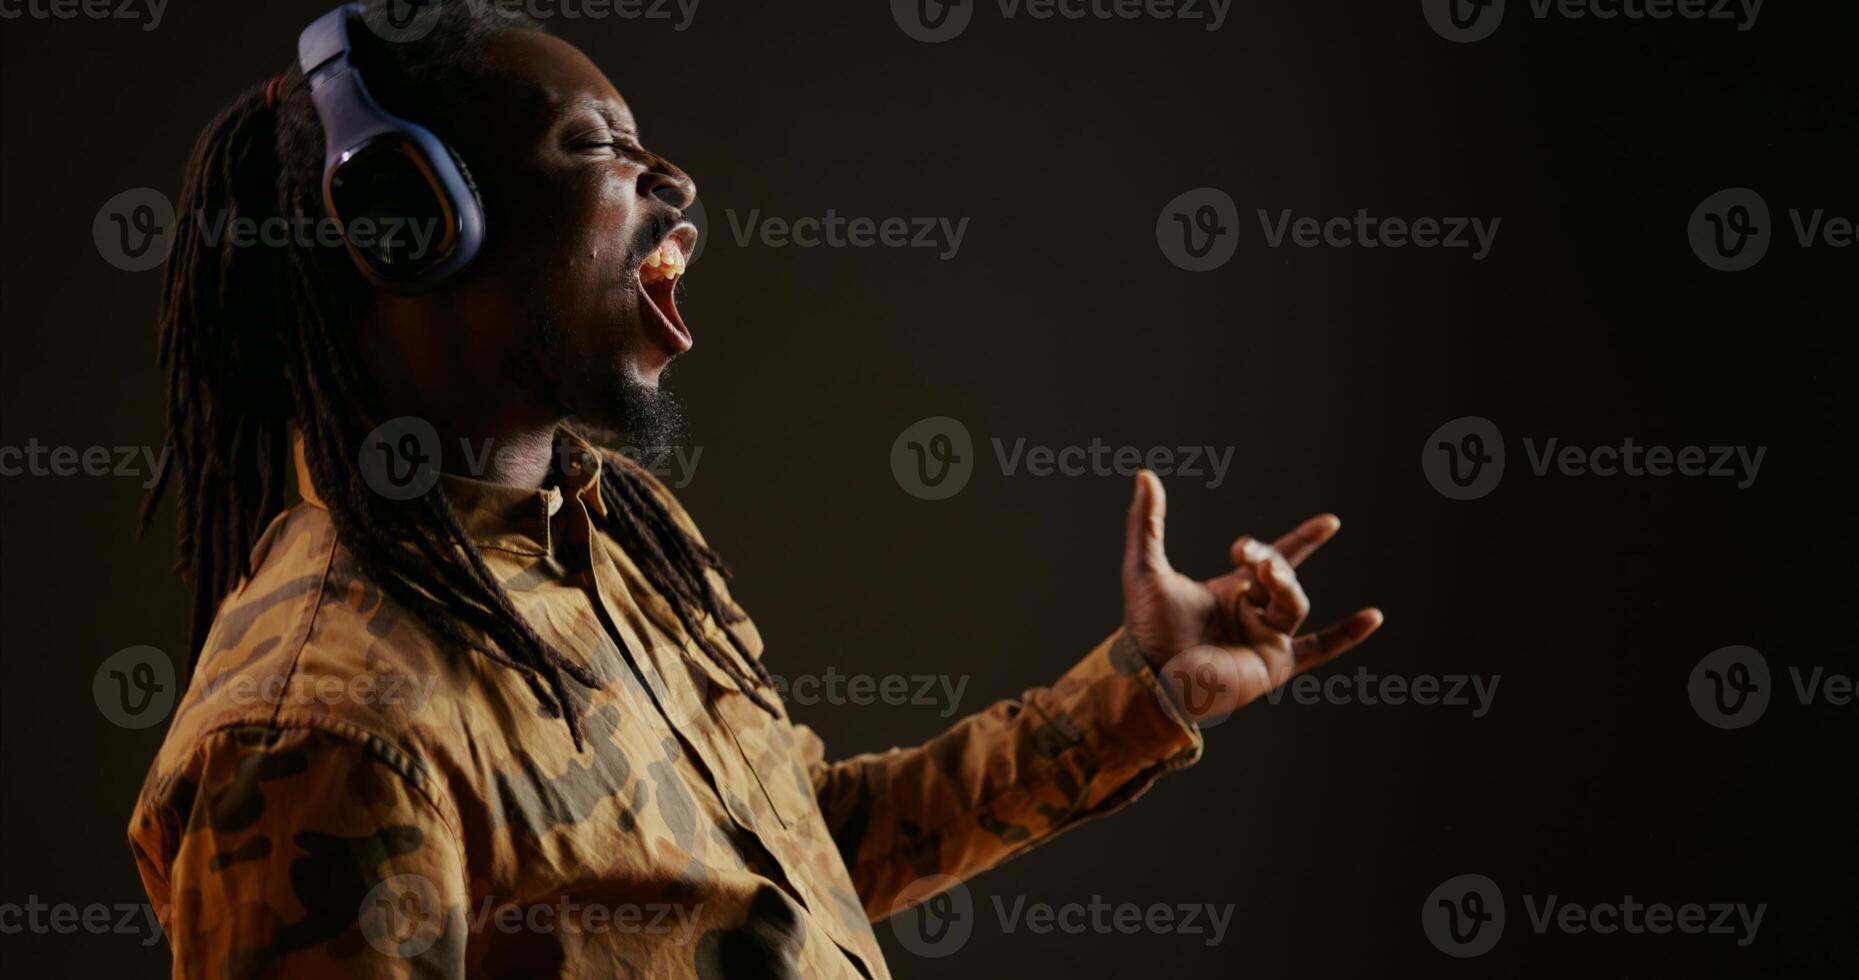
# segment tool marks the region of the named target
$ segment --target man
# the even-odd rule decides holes
[[[677,413],[659,378],[692,343],[673,294],[696,239],[682,216],[697,192],[686,174],[642,147],[629,107],[580,51],[523,23],[453,3],[425,38],[388,46],[357,30],[355,60],[384,109],[432,129],[467,165],[489,229],[470,265],[427,290],[385,289],[351,250],[320,240],[245,248],[201,234],[214,215],[323,215],[324,134],[329,127],[300,68],[249,92],[207,127],[190,166],[164,292],[162,339],[180,521],[180,569],[197,593],[196,669],[132,817],[130,840],[182,976],[888,976],[870,923],[1128,800],[1202,751],[1196,718],[1226,713],[1363,640],[1381,621],[1367,609],[1324,631],[1299,635],[1308,604],[1291,570],[1338,530],[1334,517],[1316,517],[1271,546],[1241,537],[1228,575],[1198,583],[1170,569],[1163,547],[1163,490],[1151,473],[1139,476],[1126,526],[1123,626],[1055,683],[967,718],[923,746],[828,763],[818,737],[790,720],[761,664],[762,639],[728,594],[722,566],[669,493],[624,456],[594,446],[595,432],[623,429],[644,445],[666,438]],[[376,471],[415,418],[434,446],[486,446],[485,454],[444,454],[445,476],[413,491]],[[1157,683],[1163,665],[1215,699],[1180,698]]]

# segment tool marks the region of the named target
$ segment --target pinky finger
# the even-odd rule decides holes
[[[1300,673],[1329,661],[1363,642],[1382,625],[1384,617],[1378,609],[1368,608],[1359,611],[1339,622],[1319,631],[1300,636],[1293,642],[1294,671]]]

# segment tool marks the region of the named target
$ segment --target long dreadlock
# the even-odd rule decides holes
[[[293,66],[275,85],[275,105],[262,84],[246,91],[205,127],[187,168],[163,286],[159,324],[159,363],[168,373],[166,446],[173,454],[141,509],[144,530],[172,480],[177,512],[176,572],[193,591],[189,673],[198,660],[218,605],[249,569],[250,550],[294,483],[292,427],[301,434],[313,486],[364,574],[452,646],[479,651],[520,674],[545,710],[565,720],[577,749],[583,748],[580,689],[600,688],[600,679],[542,639],[517,611],[438,486],[408,501],[393,501],[371,490],[356,466],[361,445],[381,414],[352,330],[370,291],[342,248],[293,240],[281,247],[235,245],[228,235],[211,242],[208,225],[294,216],[321,217],[322,134],[302,71]],[[722,626],[743,620],[742,613],[723,599],[709,576],[729,577],[719,556],[682,528],[644,477],[616,459],[602,469],[603,529],[615,538],[671,607],[689,639],[765,709],[774,710],[755,686],[773,681],[733,629],[723,629],[738,656],[727,655],[700,625],[705,616]],[[462,101],[483,78],[483,44],[500,31],[540,27],[494,6],[450,2],[425,38],[398,44],[368,73],[378,99],[397,91],[410,100],[439,91]]]

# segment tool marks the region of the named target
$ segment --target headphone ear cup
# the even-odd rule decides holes
[[[446,150],[477,205],[482,212],[482,197],[478,186],[469,168],[460,154],[449,144],[445,144]]]

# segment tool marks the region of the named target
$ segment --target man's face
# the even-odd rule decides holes
[[[456,109],[473,120],[457,142],[485,197],[487,239],[483,254],[438,302],[438,319],[458,332],[428,337],[429,345],[448,347],[433,360],[456,367],[440,384],[480,386],[466,397],[509,400],[508,416],[539,419],[573,414],[603,426],[626,430],[645,444],[675,425],[675,403],[657,387],[668,364],[693,344],[673,299],[673,289],[696,242],[696,229],[681,217],[696,196],[695,184],[680,169],[642,148],[631,112],[607,78],[573,45],[539,33],[512,30],[491,41],[488,56],[495,81],[481,103]],[[460,406],[460,415],[485,412]]]

